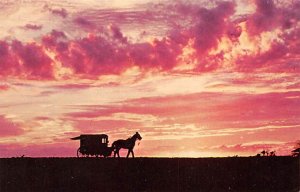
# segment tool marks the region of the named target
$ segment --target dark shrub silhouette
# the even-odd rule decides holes
[[[264,149],[261,153],[264,157],[267,153]]]
[[[300,157],[300,148],[298,148],[292,151],[292,156],[295,157]]]
[[[276,156],[276,151],[271,151],[270,154],[270,156]]]
[[[300,157],[300,141],[299,139],[296,143],[295,148],[296,149],[292,150],[292,156],[295,157]]]

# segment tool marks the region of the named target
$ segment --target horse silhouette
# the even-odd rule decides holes
[[[133,158],[134,158],[134,154],[133,149],[135,145],[136,140],[142,140],[142,138],[138,132],[136,132],[133,136],[125,140],[123,140],[121,139],[113,142],[112,146],[114,150],[114,156],[115,158],[117,154],[118,158],[119,156],[120,158],[119,151],[121,148],[126,149],[128,149],[127,158],[129,157],[130,153],[131,153]]]

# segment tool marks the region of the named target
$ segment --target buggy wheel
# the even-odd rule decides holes
[[[78,148],[77,153],[77,157],[84,157],[85,155],[81,153],[80,148]]]

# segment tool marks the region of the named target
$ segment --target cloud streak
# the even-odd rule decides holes
[[[150,127],[155,130],[155,128],[162,127],[158,131],[161,135],[164,130],[168,132],[169,128],[173,127],[170,133],[182,132],[181,128],[193,130],[193,134],[196,136],[198,131],[200,136],[206,131],[212,135],[223,134],[234,134],[242,132],[247,132],[274,129],[287,126],[298,127],[300,123],[297,117],[300,113],[296,106],[300,103],[297,98],[299,97],[299,92],[288,92],[286,93],[273,93],[253,95],[247,94],[232,94],[210,93],[201,93],[186,95],[178,95],[162,97],[145,98],[130,100],[115,105],[101,106],[87,106],[82,108],[83,112],[75,112],[67,115],[67,119],[74,121],[93,122],[101,124],[103,119],[110,120],[114,120],[116,115],[120,114],[138,115],[136,120],[127,119],[133,123],[140,123],[133,126],[137,129],[145,129],[145,127]],[[143,119],[143,115],[153,117],[150,121]],[[124,124],[120,127],[130,128],[132,127]],[[126,115],[122,115],[122,119],[126,118]]]

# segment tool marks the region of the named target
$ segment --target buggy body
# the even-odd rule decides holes
[[[113,147],[108,147],[108,136],[105,134],[84,134],[77,137],[71,138],[71,140],[80,140],[80,146],[77,151],[77,157],[92,156],[96,156],[96,157],[100,156],[107,157],[111,155],[113,149],[111,148]]]

